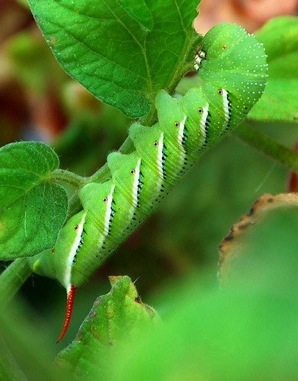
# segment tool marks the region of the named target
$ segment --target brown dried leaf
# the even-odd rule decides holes
[[[248,214],[244,215],[238,222],[233,225],[228,235],[224,238],[219,246],[219,271],[218,275],[220,280],[223,281],[228,278],[232,270],[233,263],[241,253],[244,244],[243,239],[251,227],[256,225],[262,222],[265,216],[272,210],[280,208],[280,209],[298,207],[298,193],[285,193],[283,194],[273,195],[269,194],[265,194],[254,203]]]

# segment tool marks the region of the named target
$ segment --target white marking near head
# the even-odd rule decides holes
[[[206,58],[206,54],[205,51],[201,50],[199,50],[195,56],[195,59],[194,68],[197,72],[198,71],[201,65],[201,62]]]

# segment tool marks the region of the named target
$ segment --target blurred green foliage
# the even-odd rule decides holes
[[[130,351],[125,351],[117,360],[112,372],[112,380],[253,380],[294,380],[298,378],[297,347],[298,330],[297,269],[298,264],[296,235],[298,216],[298,208],[287,207],[267,212],[266,217],[256,225],[252,225],[242,237],[242,246],[230,277],[220,290],[215,289],[206,273],[193,277],[174,293],[170,287],[166,295],[167,300],[173,299],[172,310],[165,319],[164,324],[145,336],[144,340],[133,343]]]

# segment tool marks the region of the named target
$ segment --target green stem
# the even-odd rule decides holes
[[[260,151],[274,160],[284,165],[288,168],[298,172],[298,153],[289,149],[262,133],[257,131],[246,124],[242,124],[234,133],[234,135]]]
[[[77,188],[79,188],[86,184],[88,182],[88,178],[83,177],[76,174],[72,172],[66,170],[60,169],[58,169],[53,172],[53,177],[57,180],[68,184]]]
[[[27,258],[18,258],[9,265],[2,273],[0,277],[0,305],[2,310],[13,297],[19,289],[31,274],[32,270],[30,266]]]

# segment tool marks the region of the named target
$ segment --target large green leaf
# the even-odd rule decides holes
[[[69,370],[74,379],[79,380],[83,379],[85,380],[106,379],[111,370],[110,367],[120,348],[128,347],[132,339],[139,337],[147,329],[153,327],[159,319],[153,309],[141,302],[136,289],[128,276],[121,277],[110,277],[112,288],[110,292],[96,300],[92,309],[83,323],[77,336],[71,345],[59,354],[57,360],[57,364],[65,370]]]
[[[281,17],[272,20],[267,24],[257,33],[257,37],[264,45],[268,56],[269,72],[269,77],[268,84],[263,95],[260,100],[254,107],[248,116],[253,119],[265,121],[283,121],[290,122],[297,121],[298,117],[298,98],[297,94],[298,84],[298,17]]]
[[[169,88],[173,87],[185,71],[184,62],[193,58],[193,44],[197,36],[192,27],[192,22],[196,15],[196,7],[199,0],[145,0],[141,1],[123,0],[81,0],[77,1],[61,0],[30,0],[30,5],[35,18],[53,52],[65,71],[80,82],[99,99],[118,108],[130,117],[139,117],[148,113],[158,90],[165,87]]]
[[[252,291],[248,292],[234,290],[228,293],[207,294],[199,295],[195,287],[192,301],[188,300],[187,304],[176,306],[181,309],[164,325],[150,335],[146,335],[142,340],[136,340],[129,350],[121,352],[111,367],[112,376],[109,380],[118,381],[149,381],[156,380],[160,381],[177,380],[189,381],[198,380],[218,381],[259,380],[296,380],[298,376],[297,354],[298,327],[297,323],[298,311],[297,300],[275,295]]]
[[[5,260],[34,255],[45,249],[54,245],[57,235],[63,224],[67,210],[67,198],[65,190],[53,182],[50,176],[51,172],[58,168],[59,164],[58,157],[50,147],[42,143],[21,142],[7,145],[0,149],[0,258]]]

